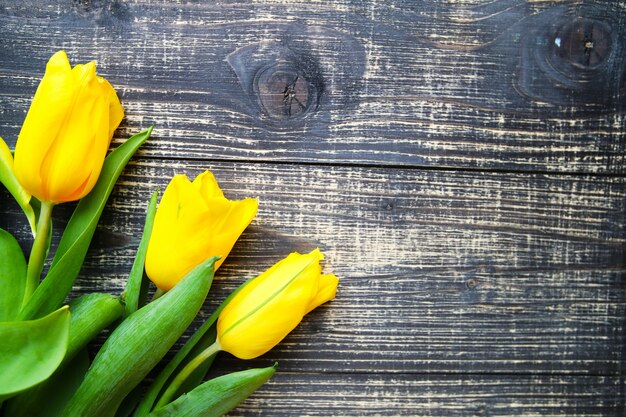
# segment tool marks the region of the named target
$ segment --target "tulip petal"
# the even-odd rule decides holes
[[[79,64],[72,69],[64,51],[59,51],[51,57],[46,67],[46,71],[40,83],[19,135],[15,155],[16,175],[25,188],[33,195],[42,201],[62,202],[80,199],[92,189],[98,179],[113,131],[123,116],[123,111],[112,87],[105,79],[96,76],[96,63]]]
[[[219,268],[231,251],[238,238],[243,232],[255,217],[258,210],[258,200],[252,198],[248,198],[243,200],[235,201],[212,199],[213,204],[209,205],[210,216],[218,221],[211,226],[211,251],[222,258],[216,264],[216,269]]]
[[[220,333],[222,335],[229,331],[238,323],[260,308],[276,294],[277,290],[282,290],[309,266],[312,261],[303,259],[299,253],[291,253],[288,257],[275,264],[253,280],[245,287],[240,291],[236,298],[231,301],[224,309],[219,321]],[[301,260],[305,263],[300,263],[295,260]],[[248,302],[242,302],[242,300],[248,300]]]
[[[98,145],[100,133],[79,129],[78,123],[73,123],[77,128],[66,129],[64,133],[59,136],[44,159],[42,166],[43,188],[46,201],[64,202],[78,199],[85,195],[93,186],[98,176],[94,175],[94,170],[98,165],[98,174],[107,148]],[[96,103],[85,104],[84,110],[94,114],[98,114]],[[75,141],[71,139],[81,137],[81,141]],[[77,121],[81,116],[73,116]]]
[[[338,279],[335,275],[331,274],[326,274],[321,276],[318,285],[318,290],[314,297],[310,300],[308,305],[306,309],[306,314],[313,310],[319,306],[335,298],[338,284]]]
[[[90,191],[98,177],[109,144],[108,129],[108,97],[102,95],[95,74],[95,64],[91,62],[84,65],[77,65],[72,70],[72,75],[78,87],[75,93],[74,103],[66,115],[71,121],[65,121],[63,130],[55,139],[53,145],[43,161],[42,174],[48,199],[59,202],[74,200],[80,198]]]
[[[224,197],[212,173],[206,171],[191,182],[183,175],[176,175],[166,189],[158,208],[146,258],[146,271],[151,280],[162,290],[166,291],[172,288],[184,275],[209,256],[220,256],[220,260],[216,265],[216,270],[231,251],[237,239],[253,219],[258,209],[258,200],[250,198],[238,201],[230,201]],[[207,199],[206,194],[212,195]]]
[[[73,99],[76,88],[70,75],[71,67],[64,51],[60,51],[52,56],[46,67],[46,71],[38,87],[21,129],[15,149],[15,172],[21,184],[32,194],[40,200],[46,200],[42,186],[41,173],[32,167],[40,167],[52,144],[63,124],[58,121],[63,120],[67,112],[73,105]]]
[[[206,204],[187,177],[183,175],[176,175],[165,190],[155,217],[152,235],[150,240],[146,257],[146,271],[151,280],[161,289],[165,291],[170,289],[192,269],[210,255],[203,250],[206,246],[204,242],[209,234],[210,230],[210,220],[207,215]]]
[[[112,138],[115,131],[121,122],[124,116],[124,111],[119,99],[114,89],[111,85],[105,78],[101,77],[97,77],[98,82],[100,85],[104,96],[108,97],[109,105],[109,140]]]
[[[216,179],[212,173],[208,170],[199,175],[194,179],[193,184],[208,203],[208,199],[219,197],[224,198],[224,195],[218,184]]]
[[[225,308],[225,313],[222,314],[222,323],[224,330],[234,326],[235,321],[239,321],[241,317],[246,317],[276,296],[278,289],[284,289],[297,278],[306,275],[320,274],[321,268],[318,261],[324,258],[318,248],[308,254],[300,254],[296,252],[292,253],[282,260],[271,267],[249,283],[246,287],[241,290],[236,299]],[[248,300],[254,302],[236,302],[236,300]],[[306,299],[307,303],[311,297]]]
[[[222,198],[213,198],[206,201],[210,216],[216,220],[213,225],[214,232],[219,234],[224,233],[235,233],[235,230],[241,230],[236,234],[239,235],[245,229],[255,216],[258,209],[258,201],[252,198],[248,198],[243,200],[233,201]]]
[[[46,67],[46,72],[54,73],[58,72],[61,73],[65,73],[71,70],[71,66],[69,60],[65,51],[61,50],[55,53],[49,60]]]
[[[228,352],[241,359],[252,359],[264,354],[270,350],[293,330],[300,322],[304,315],[304,310],[301,303],[295,302],[288,302],[282,298],[270,307],[264,308],[263,317],[263,321],[255,320],[255,325],[248,325],[244,323],[236,326],[222,338],[220,338],[220,344],[223,350]],[[284,313],[289,310],[289,314]]]
[[[259,356],[268,351],[285,337],[300,322],[307,311],[308,303],[316,294],[321,269],[318,262],[323,256],[318,249],[306,255],[293,253],[245,286],[224,309],[218,322],[219,342],[224,350],[242,359],[249,359]]]

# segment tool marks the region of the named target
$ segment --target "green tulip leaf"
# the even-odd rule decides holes
[[[26,283],[26,263],[25,258],[17,240],[9,233],[0,228],[0,258],[3,262],[0,262],[0,322],[14,320],[19,313],[24,295]]]
[[[210,331],[217,320],[222,310],[239,291],[253,279],[251,278],[242,284],[226,298],[216,310],[188,340],[182,348],[178,351],[174,357],[159,374],[152,383],[138,407],[133,417],[144,417],[148,415],[162,392],[165,385],[173,379],[195,355],[209,346],[215,341],[215,333]],[[201,365],[199,373],[204,369],[205,371],[209,368]],[[195,372],[191,376],[197,379],[197,373]],[[187,382],[184,386],[188,387]]]
[[[57,417],[80,385],[89,367],[90,363],[89,356],[87,350],[83,349],[76,354],[71,361],[64,360],[63,364],[54,372],[52,376],[43,383],[36,386],[10,399],[6,404],[5,417]]]
[[[66,227],[56,252],[49,271],[46,277],[36,290],[20,314],[21,319],[31,319],[40,317],[59,307],[71,289],[74,282],[79,273],[97,224],[106,202],[119,176],[129,160],[137,150],[148,138],[152,132],[151,128],[133,136],[113,151],[106,158],[99,178],[92,191],[80,201]]]
[[[100,293],[84,294],[72,300],[69,304],[71,314],[68,346],[64,359],[53,375],[46,381],[11,399],[7,405],[6,417],[47,416],[58,416],[68,401],[80,384],[89,366],[89,358],[79,357],[81,355],[86,355],[85,346],[106,327],[122,316],[124,308],[119,298],[108,294]]]
[[[138,310],[125,319],[110,335],[96,356],[83,382],[64,410],[62,416],[67,417],[81,416],[98,417],[113,416],[120,407],[122,402],[159,362],[191,323],[202,306],[212,282],[216,257],[212,257],[196,267],[183,278],[176,286],[161,297]]]
[[[72,359],[75,354],[80,351],[103,330],[115,321],[122,317],[124,310],[124,306],[119,298],[109,294],[101,293],[92,293],[83,295],[70,301],[69,305],[71,313],[70,330],[70,337],[67,352],[64,363]]]
[[[181,396],[174,401],[152,412],[149,416],[154,417],[180,416],[191,417],[217,417],[226,413],[234,408],[265,383],[275,372],[275,366],[265,368],[260,368],[237,372],[222,376],[203,383],[188,393]]]
[[[14,173],[13,168],[13,157],[8,147],[2,138],[0,138],[0,181],[7,189],[25,213],[31,228],[31,232],[35,235],[36,220],[34,211],[30,204],[31,195],[21,186]]]
[[[127,395],[121,403],[119,407],[116,412],[114,417],[127,417],[131,416],[137,405],[141,399],[142,395],[143,395],[144,387],[140,384]]]
[[[154,192],[151,197],[147,210],[143,234],[139,246],[127,283],[124,296],[125,304],[125,312],[124,316],[127,317],[139,308],[140,304],[140,294],[142,294],[142,284],[147,283],[144,272],[145,261],[148,245],[150,238],[154,221],[156,210],[158,196],[158,192]]]
[[[69,307],[65,306],[41,319],[28,321],[17,321],[0,323],[0,386],[0,400],[8,398],[45,380],[52,374],[62,361],[65,355],[68,344],[70,317]]]

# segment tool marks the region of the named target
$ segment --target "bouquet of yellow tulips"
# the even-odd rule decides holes
[[[120,296],[98,293],[83,295],[66,303],[107,200],[120,173],[139,147],[149,138],[152,128],[134,135],[106,156],[112,136],[123,118],[123,109],[112,85],[97,74],[94,62],[72,67],[64,51],[52,55],[19,134],[13,153],[0,137],[0,180],[23,210],[33,235],[32,247],[27,260],[13,234],[0,229],[0,412],[7,416],[216,416],[228,412],[268,380],[275,373],[275,366],[241,371],[204,381],[216,353],[223,350],[243,360],[261,356],[282,340],[311,310],[335,297],[338,280],[333,274],[321,274],[322,253],[317,249],[307,254],[292,253],[255,278],[247,280],[216,309],[147,386],[141,384],[196,318],[210,289],[213,276],[257,212],[258,200],[250,198],[233,202],[225,197],[212,173],[206,171],[191,181],[184,175],[176,175],[168,185],[157,208],[157,192],[149,200],[143,233],[124,292]],[[51,247],[51,214],[56,204],[78,200],[77,207],[67,224],[43,280],[41,275]],[[112,328],[108,337],[91,363],[85,346],[105,328]],[[149,301],[150,281],[156,286]]]

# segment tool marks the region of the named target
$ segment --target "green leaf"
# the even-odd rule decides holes
[[[275,366],[265,368],[259,368],[233,373],[216,378],[201,384],[193,390],[165,406],[154,411],[148,416],[152,417],[182,416],[189,417],[218,417],[233,409],[266,382],[275,372]]]
[[[213,279],[215,256],[197,266],[171,290],[155,301],[136,311],[123,321],[111,334],[100,350],[80,387],[64,411],[63,416],[88,416],[92,417],[113,416],[123,400],[147,375],[165,355],[193,320],[203,304]]]
[[[143,417],[148,415],[162,392],[165,385],[186,365],[191,358],[196,357],[189,352],[198,352],[204,349],[194,349],[196,345],[200,345],[204,347],[210,346],[215,340],[215,336],[209,331],[218,318],[222,310],[239,291],[253,279],[251,278],[239,286],[234,292],[229,295],[209,318],[188,340],[182,348],[178,351],[174,357],[159,374],[150,387],[137,409],[134,415],[136,417]]]
[[[143,392],[143,385],[139,384],[126,396],[118,408],[116,412],[114,417],[127,417],[131,416],[137,405],[141,399]]]
[[[25,213],[30,225],[32,234],[35,235],[36,222],[34,210],[29,203],[31,196],[21,185],[15,176],[13,169],[13,157],[8,147],[2,138],[0,138],[0,181],[7,189]]]
[[[6,405],[5,417],[57,417],[62,411],[69,400],[78,388],[85,376],[90,364],[89,356],[85,348],[75,355],[73,359],[68,362],[65,361],[45,382],[34,387],[9,400]]]
[[[0,323],[0,386],[0,400],[8,398],[45,380],[54,372],[64,358],[68,344],[70,316],[69,308],[65,306],[41,319],[29,321],[8,322]]]
[[[21,319],[30,319],[40,317],[59,307],[71,289],[73,284],[80,270],[99,219],[108,198],[119,176],[129,160],[139,147],[150,135],[152,127],[130,138],[111,153],[105,160],[99,179],[91,192],[80,201],[67,225],[60,242],[48,273],[20,314]]]
[[[24,295],[26,280],[26,263],[25,258],[17,240],[9,233],[2,229],[0,229],[0,314],[0,322],[13,320],[18,316]]]
[[[118,319],[123,315],[124,307],[119,298],[109,294],[101,293],[86,294],[72,300],[69,304],[71,313],[70,330],[70,337],[66,356],[64,362],[70,360],[77,352],[81,350],[105,328]]]
[[[6,417],[47,416],[58,416],[82,381],[89,365],[89,358],[75,357],[81,353],[86,355],[84,348],[100,331],[122,316],[124,308],[119,298],[108,294],[98,293],[93,293],[81,296],[71,301],[69,305],[71,314],[68,347],[62,363],[48,380],[11,399],[8,404],[8,409]]]
[[[130,272],[125,291],[125,312],[124,316],[127,317],[139,308],[142,284],[145,279],[144,274],[145,259],[153,225],[157,202],[158,192],[155,191],[152,195],[148,206],[143,233],[135,259],[132,268]]]

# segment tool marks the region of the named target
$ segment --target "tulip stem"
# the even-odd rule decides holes
[[[51,221],[51,213],[55,203],[49,202],[41,202],[41,206],[37,225],[35,238],[31,250],[28,263],[26,284],[22,306],[25,306],[39,284],[44,263],[47,256]]]
[[[155,410],[166,405],[172,401],[174,396],[184,381],[201,365],[212,356],[220,351],[221,347],[218,341],[216,341],[204,350],[190,361],[176,376],[169,385],[164,393],[154,407]]]
[[[159,288],[157,288],[151,300],[152,301],[154,301],[161,297],[161,296],[165,294],[165,291],[164,291]]]

